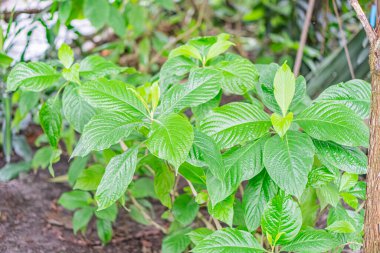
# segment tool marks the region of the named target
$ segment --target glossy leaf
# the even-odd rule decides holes
[[[111,112],[105,113],[98,114],[91,118],[91,119],[85,127],[82,135],[80,139],[73,152],[72,156],[85,156],[91,152],[95,150],[97,151],[106,149],[113,145],[117,143],[124,138],[126,138],[131,133],[133,129],[142,124],[141,119],[133,117],[132,115],[124,112]]]
[[[177,56],[179,57],[174,57],[167,60],[163,65],[160,71],[160,86],[163,92],[165,92],[170,85],[176,84],[180,83],[178,82],[183,79],[187,73],[189,73],[192,68],[197,67],[197,65],[193,60],[183,56]]]
[[[201,123],[200,127],[202,131],[213,138],[221,148],[227,148],[248,141],[259,138],[267,132],[271,125],[270,119],[268,115],[262,111],[262,109],[257,105],[240,102],[233,102],[213,110]]]
[[[282,137],[284,136],[291,125],[293,118],[293,114],[294,113],[290,112],[284,117],[281,116],[276,113],[273,113],[271,116],[271,121],[274,128],[280,137]]]
[[[208,211],[211,216],[225,223],[231,227],[232,227],[233,220],[234,214],[234,202],[235,198],[233,194],[224,200],[220,202],[214,206],[210,205],[208,205]]]
[[[53,85],[60,78],[60,74],[56,70],[46,63],[40,62],[32,62],[28,63],[20,63],[15,66],[11,71],[7,79],[7,91],[14,91],[20,87],[25,90],[33,91],[38,92],[43,90]]]
[[[288,65],[285,63],[278,69],[274,78],[274,84],[273,82],[274,92],[274,96],[280,108],[281,108],[282,114],[284,116],[286,115],[293,98],[295,93],[295,79],[294,75]]]
[[[262,171],[261,173],[250,180],[246,186],[244,193],[242,202],[243,202],[245,222],[249,231],[253,231],[257,229],[260,224],[262,214],[267,204],[276,194],[278,190],[277,186],[272,180],[269,176],[266,171]]]
[[[152,129],[146,144],[151,153],[160,158],[169,161],[174,167],[177,170],[180,165],[185,161],[193,143],[194,137],[193,129],[191,125],[188,120],[177,114],[171,114],[153,122]]]
[[[68,45],[64,43],[60,48],[58,51],[58,58],[60,61],[64,66],[64,67],[68,69],[73,64],[74,60],[74,55],[73,51]]]
[[[132,180],[135,170],[137,163],[137,158],[138,148],[132,148],[125,152],[112,158],[108,165],[107,165],[105,173],[96,191],[95,198],[98,204],[98,210],[104,209],[110,206],[120,198],[124,194]]]
[[[39,115],[40,119],[40,123],[44,131],[48,138],[49,142],[51,146],[56,148],[58,145],[59,140],[61,135],[62,121],[60,109],[59,105],[57,101],[49,100],[43,104],[43,105],[40,110]]]
[[[286,135],[282,139],[277,135],[270,138],[266,143],[264,149],[264,164],[270,176],[277,185],[288,193],[296,196],[299,198],[304,190],[307,183],[308,175],[312,167],[314,156],[314,147],[311,139],[306,134],[294,131],[288,131]]]
[[[300,208],[290,195],[286,195],[282,192],[281,192],[273,198],[268,204],[264,211],[261,222],[261,226],[264,232],[270,235],[274,240],[272,245],[280,245],[288,243],[295,238],[300,230],[302,223],[302,217]]]
[[[367,82],[360,80],[355,79],[347,82],[334,85],[329,87],[320,94],[316,101],[327,101],[333,103],[342,104],[346,106],[352,110],[358,115],[362,118],[368,118],[370,111],[371,89],[371,85]]]
[[[191,251],[197,253],[237,253],[235,252],[244,253],[251,253],[266,252],[262,247],[250,233],[240,230],[229,228],[225,228],[227,229],[219,230],[206,237],[204,240],[200,241],[198,245]]]
[[[320,103],[316,103],[305,109],[294,121],[299,124],[301,128],[313,138],[325,141],[330,140],[342,145],[351,146],[361,146],[368,147],[369,133],[368,128],[362,120],[354,112],[343,105],[327,102],[322,102]]]
[[[95,79],[100,77],[104,77],[108,75],[114,75],[118,74],[124,70],[124,69],[105,59],[104,58],[97,55],[90,55],[82,60],[80,63],[80,67],[79,72],[80,72],[80,76],[85,78],[88,79]]]

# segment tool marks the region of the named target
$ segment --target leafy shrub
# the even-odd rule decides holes
[[[58,56],[62,66],[55,68],[44,62],[19,63],[12,69],[7,81],[7,91],[38,92],[55,87],[59,90],[40,107],[39,120],[50,146],[45,148],[45,163],[54,175],[52,165],[61,155],[60,142],[64,128],[73,128],[82,135],[71,154],[73,160],[68,173],[68,180],[75,190],[63,194],[58,202],[66,208],[74,211],[73,222],[74,232],[84,229],[95,215],[99,238],[106,244],[112,237],[112,224],[116,219],[119,205],[125,207],[135,221],[156,226],[168,235],[163,240],[162,252],[182,252],[190,246],[195,253],[284,251],[293,252],[323,252],[342,249],[347,244],[354,249],[361,248],[363,221],[362,201],[365,197],[365,183],[359,180],[359,175],[366,173],[367,158],[360,148],[368,146],[368,129],[363,120],[369,116],[370,85],[363,81],[355,80],[331,86],[312,102],[306,95],[306,81],[302,76],[296,77],[286,64],[255,65],[240,56],[226,52],[233,44],[226,33],[215,37],[196,38],[173,50],[158,75],[148,83],[136,87],[125,82],[125,74],[132,73],[132,69],[119,67],[94,54],[75,64],[73,51],[65,44],[59,49]],[[172,222],[169,229],[155,222],[150,213],[151,205],[147,197],[157,199],[169,209],[161,216]],[[221,105],[225,94],[240,95],[242,100]],[[215,224],[210,223],[199,210],[206,207]],[[177,189],[178,178],[187,183],[188,187]],[[316,222],[327,212],[327,225]],[[205,227],[201,227],[195,220],[203,221]],[[220,222],[229,227],[223,229]]]

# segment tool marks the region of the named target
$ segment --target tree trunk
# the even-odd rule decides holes
[[[380,253],[380,54],[379,46],[380,42],[379,40],[371,48],[369,60],[371,71],[371,82],[372,90],[370,123],[370,141],[368,159],[367,188],[367,196],[365,214],[365,222],[364,229],[365,233],[364,252],[369,253]]]

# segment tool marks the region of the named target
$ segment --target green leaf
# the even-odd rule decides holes
[[[6,54],[1,52],[0,52],[0,67],[3,68],[7,68],[12,64],[13,60],[13,58],[12,58]],[[0,45],[0,47],[3,46],[1,45]],[[1,44],[1,40],[0,43]],[[1,49],[0,50],[1,51]]]
[[[187,162],[184,162],[179,168],[179,172],[184,178],[188,180],[194,184],[197,184],[202,186],[206,184],[206,178],[205,171],[203,168],[195,166],[192,165]]]
[[[234,204],[235,196],[231,195],[225,199],[214,206],[213,206],[209,203],[208,207],[208,211],[211,216],[225,223],[231,227],[232,227],[233,220],[234,214]]]
[[[249,231],[251,232],[257,229],[260,224],[262,214],[267,204],[276,194],[278,190],[277,185],[273,182],[269,176],[266,171],[262,171],[261,173],[250,180],[246,186],[244,193],[242,202],[243,202],[245,222]]]
[[[359,178],[357,174],[344,173],[341,178],[339,186],[339,192],[346,191],[353,187],[357,184]]]
[[[278,64],[272,64],[265,65],[255,65],[258,70],[260,75],[259,84],[256,88],[258,93],[266,107],[268,107],[271,111],[276,113],[281,114],[281,110],[275,98],[274,93],[274,80],[276,73],[279,68]],[[304,77],[298,76],[295,82],[295,93],[289,108],[293,113],[297,106],[304,100],[306,93],[306,81]]]
[[[72,219],[73,227],[74,234],[76,234],[78,230],[85,229],[87,226],[92,217],[93,213],[93,208],[91,207],[87,207],[76,211],[75,212]]]
[[[290,112],[284,117],[281,116],[276,113],[273,113],[271,116],[271,121],[274,128],[280,137],[282,137],[284,136],[291,125],[293,118],[293,114],[294,113]]]
[[[362,118],[368,118],[370,111],[371,90],[371,86],[368,82],[361,80],[357,79],[331,86],[322,92],[316,100],[318,102],[322,102],[322,101],[340,104],[344,105],[353,110],[356,114]]]
[[[0,182],[6,182],[16,177],[22,172],[26,172],[30,170],[31,169],[31,165],[30,162],[21,162],[17,163],[9,163],[0,169]]]
[[[227,229],[218,230],[211,234],[201,241],[199,243],[193,250],[192,252],[197,253],[250,253],[254,253],[265,252],[261,245],[257,242],[253,235],[245,231],[235,229],[231,228],[225,228]]]
[[[40,97],[40,93],[36,92],[26,91],[22,91],[20,97],[18,106],[22,115],[24,115],[31,111],[38,103]]]
[[[123,71],[124,69],[105,59],[104,58],[97,55],[90,55],[82,60],[80,63],[80,76],[87,79],[95,79],[100,77],[104,77],[108,75],[116,75]],[[91,0],[86,0],[89,1]],[[104,11],[103,9],[102,12]]]
[[[109,8],[108,20],[107,21],[108,24],[119,37],[123,37],[126,33],[126,28],[125,21],[123,17],[120,13],[117,8],[111,5]]]
[[[51,146],[57,148],[58,144],[60,138],[62,125],[62,121],[60,109],[58,102],[51,99],[48,99],[42,106],[39,113],[40,122],[41,126],[43,129],[48,138],[49,142]]]
[[[110,206],[115,202],[121,197],[123,196],[129,185],[132,180],[135,170],[137,164],[137,160],[138,148],[132,148],[125,152],[112,158],[108,165],[107,165],[105,173],[96,191],[95,198],[98,204],[98,210],[104,209]]]
[[[58,204],[62,205],[65,208],[72,211],[79,208],[87,207],[91,201],[92,199],[90,193],[82,191],[75,190],[75,191],[66,192],[62,194],[60,198],[58,200]]]
[[[271,125],[270,118],[258,105],[239,102],[234,102],[215,109],[201,122],[200,127],[202,131],[213,138],[221,148],[226,148],[231,147],[237,144],[259,138],[267,132]]]
[[[311,187],[317,188],[330,182],[334,180],[336,176],[334,173],[333,173],[327,168],[323,166],[321,167],[313,168],[310,172],[308,176],[308,185],[313,186]]]
[[[230,37],[230,35],[228,34],[221,34],[217,36],[217,40],[210,48],[207,53],[206,60],[206,62],[210,59],[214,58],[218,56],[228,50],[231,46],[236,45],[232,42],[228,41],[228,40]]]
[[[31,62],[29,63],[18,63],[11,71],[7,79],[7,91],[14,91],[19,87],[25,90],[33,91],[38,92],[43,90],[51,86],[60,78],[60,74],[54,69],[46,63],[38,62]]]
[[[358,148],[350,148],[344,147],[332,142],[328,142],[313,140],[314,144],[316,148],[316,154],[319,160],[328,168],[332,171],[337,171],[342,170],[350,173],[359,174],[366,174],[367,170],[367,156]]]
[[[163,205],[171,209],[172,205],[170,193],[172,190],[174,186],[175,182],[175,176],[173,172],[169,170],[168,166],[164,163],[160,161],[160,166],[157,165],[153,168],[155,169],[154,186],[155,192],[157,196],[160,200]]]
[[[288,65],[285,62],[277,71],[275,76],[273,85],[274,89],[274,96],[277,102],[281,109],[283,117],[284,116],[285,116],[291,103],[295,93],[295,84],[296,82],[295,77]]]
[[[167,93],[163,96],[160,108],[163,113],[179,112],[185,108],[192,107],[202,104],[212,99],[219,93],[220,89],[220,79],[221,77],[218,71],[206,68],[197,68],[191,70],[188,82],[183,85],[176,85],[169,89]]]
[[[103,166],[98,164],[94,164],[85,170],[84,169],[80,175],[79,175],[73,188],[73,189],[77,189],[85,191],[91,191],[96,190],[100,182],[105,171],[104,167]]]
[[[118,81],[111,81],[104,79],[99,79],[85,82],[79,89],[80,95],[91,105],[96,108],[103,109],[107,111],[114,111],[127,113],[133,116],[137,117],[144,116],[150,118],[150,116],[142,101],[137,97],[133,89],[128,87],[125,83]]]
[[[98,219],[107,220],[113,222],[116,220],[118,212],[118,208],[116,204],[114,204],[109,207],[105,209],[97,211],[95,211],[95,214]]]
[[[189,73],[192,68],[197,67],[197,64],[192,60],[183,56],[177,56],[179,57],[174,57],[167,60],[163,65],[160,71],[160,86],[162,90],[162,92],[165,92],[170,85],[177,84],[185,77],[187,73]]]
[[[97,233],[99,238],[102,242],[104,244],[105,244],[111,241],[113,232],[112,228],[112,224],[110,221],[99,219],[96,220]]]
[[[152,129],[146,142],[147,147],[151,153],[160,158],[169,161],[173,165],[176,170],[178,170],[179,166],[185,161],[193,143],[194,137],[193,129],[191,125],[188,120],[181,116],[177,114],[169,114],[169,115],[154,121],[152,125]]]
[[[335,239],[333,235],[323,230],[308,229],[303,231],[302,231],[297,235],[295,239],[285,246],[281,248],[282,251],[291,252],[326,252],[340,245],[340,242],[336,239]]]
[[[80,89],[71,84],[65,88],[62,98],[62,105],[63,113],[68,122],[72,125],[74,129],[80,133],[82,133],[84,127],[96,113],[95,109],[91,106],[80,96],[78,90]]]
[[[275,240],[272,245],[280,245],[288,243],[295,238],[300,230],[302,223],[302,217],[300,208],[298,204],[294,201],[290,195],[286,195],[282,192],[281,192],[273,198],[268,204],[264,211],[261,222],[261,224],[263,231],[270,235]]]
[[[72,157],[77,156],[85,156],[91,152],[95,150],[97,151],[106,149],[122,140],[130,135],[133,129],[142,124],[141,119],[133,117],[131,114],[124,112],[108,112],[104,113],[98,114],[91,118],[91,119],[85,127],[82,135],[80,139],[73,152]]]
[[[64,68],[62,71],[62,77],[66,80],[70,82],[76,83],[77,84],[81,84],[79,76],[79,69],[80,67],[78,63],[76,63],[70,67],[72,68],[68,68],[70,69]]]
[[[221,85],[223,90],[229,93],[235,94],[242,95],[255,88],[256,83],[258,83],[259,79],[259,75],[257,70],[255,66],[247,59],[238,57],[232,60],[224,61],[220,62],[214,67],[221,72],[222,76]]]
[[[203,133],[199,131],[194,131],[194,140],[192,149],[190,151],[188,162],[196,166],[200,163],[204,162],[213,175],[220,179],[224,179],[224,167],[223,163],[222,156],[218,148],[212,138]]]
[[[288,193],[297,196],[298,199],[304,190],[307,183],[308,173],[311,171],[314,157],[314,147],[311,139],[306,134],[294,131],[288,131],[286,135],[282,139],[277,135],[270,138],[266,143],[264,149],[264,165],[273,181],[282,189]]]
[[[85,168],[89,159],[89,157],[76,157],[70,164],[68,172],[68,180],[70,184],[70,185],[74,185],[78,177],[82,172]]]
[[[223,154],[224,167],[219,167],[220,173],[223,179],[225,174],[227,170],[234,170],[239,172],[242,176],[242,180],[248,180],[255,176],[261,172],[264,166],[263,161],[263,151],[265,142],[267,141],[269,136],[263,136],[263,137],[247,143],[243,146],[238,148],[229,150]]]
[[[161,252],[170,253],[183,253],[190,244],[191,241],[187,235],[191,230],[190,228],[186,228],[184,229],[178,230],[164,237],[162,243],[162,247]]]
[[[97,29],[98,29],[104,26],[107,21],[109,13],[109,8],[110,6],[107,0],[84,0],[84,6],[83,8],[85,17],[89,19],[93,26]]]
[[[61,24],[65,24],[67,20],[71,17],[70,16],[72,9],[72,2],[71,0],[68,0],[61,2],[58,10],[58,18]]]
[[[182,194],[175,199],[173,206],[172,212],[176,220],[180,222],[183,226],[187,226],[193,222],[198,212],[199,208],[199,206],[191,196],[184,194]]]
[[[338,203],[340,198],[339,195],[339,191],[336,185],[335,185],[331,183],[330,184],[324,185],[319,188],[316,189],[316,192],[320,203],[321,209],[323,209],[328,205],[330,204],[331,206],[336,207]]]
[[[58,52],[58,58],[62,64],[66,69],[70,68],[74,61],[74,55],[73,51],[68,45],[64,43],[59,49]]]
[[[201,228],[203,227],[195,229],[194,230],[187,234],[190,238],[191,241],[196,245],[209,235],[213,233],[214,231],[207,228]]]
[[[235,192],[242,180],[242,175],[241,171],[229,169],[226,173],[224,179],[220,180],[214,176],[213,176],[211,172],[206,173],[206,182],[207,190],[209,194],[212,206],[214,206],[225,199],[229,196]]]
[[[149,178],[145,177],[144,177],[137,179],[130,188],[130,193],[136,198],[145,198],[149,197],[153,198],[157,198],[155,193],[154,184],[153,180]]]
[[[197,48],[190,45],[183,45],[173,49],[170,53],[169,58],[173,58],[179,56],[191,57],[202,61],[202,57],[200,53]]]
[[[294,121],[299,124],[301,128],[313,138],[325,141],[330,140],[342,145],[351,146],[361,146],[368,147],[369,133],[368,127],[365,124],[354,112],[343,105],[326,102],[322,102],[320,103],[316,103],[305,109]]]
[[[351,233],[355,232],[355,228],[349,221],[343,220],[340,220],[336,221],[332,224],[327,227],[326,229],[333,232],[338,233]]]

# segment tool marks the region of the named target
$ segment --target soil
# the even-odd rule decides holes
[[[107,246],[103,247],[98,239],[94,227],[94,223],[90,225],[86,235],[79,234],[75,236],[72,230],[71,220],[72,214],[61,207],[57,205],[57,200],[62,192],[69,190],[69,187],[62,184],[52,183],[48,181],[50,177],[46,171],[41,171],[37,174],[25,175],[21,175],[20,178],[6,183],[0,183],[0,252],[5,253],[27,253],[58,252],[77,253],[108,252],[149,253],[160,252],[162,236],[161,232],[153,227],[144,226],[133,222],[121,209],[117,222],[117,227],[114,227],[114,235],[111,243]]]

